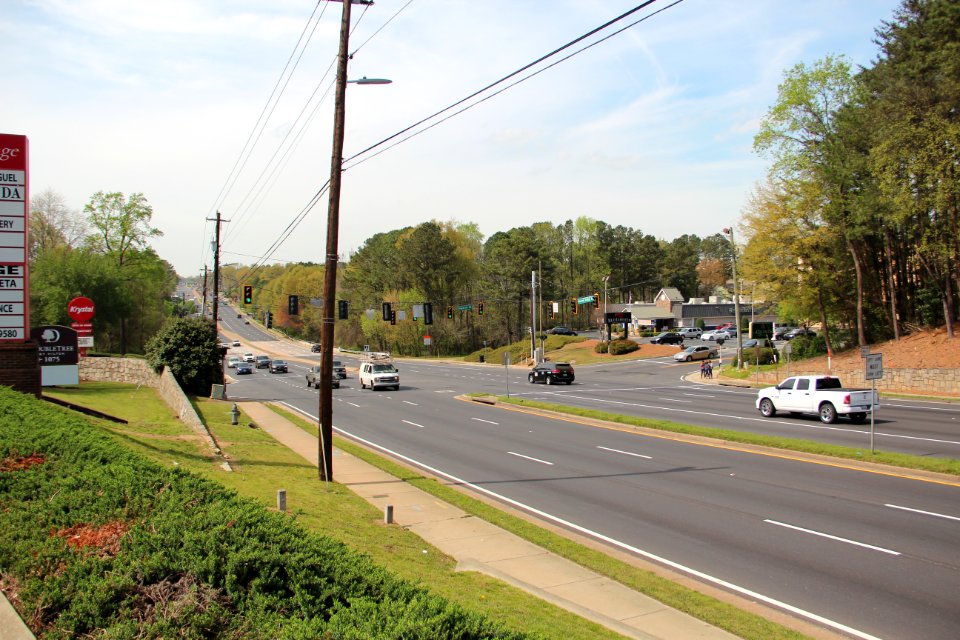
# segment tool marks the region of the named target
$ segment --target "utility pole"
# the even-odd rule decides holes
[[[204,317],[206,313],[207,289],[207,265],[204,266],[204,271],[203,288],[201,306],[201,317]]]
[[[740,324],[740,300],[736,264],[736,257],[737,251],[734,239],[733,230],[732,228],[725,228],[724,231],[730,238],[732,257],[732,272],[734,283],[735,320],[737,336],[737,368],[739,369],[742,364],[741,360],[742,356],[742,334]]]
[[[536,271],[531,271],[531,355],[534,360],[534,364],[538,364],[539,360],[536,350]]]
[[[219,317],[218,312],[219,294],[220,272],[219,268],[220,264],[220,240],[221,222],[228,222],[220,217],[220,211],[216,211],[216,218],[212,219],[209,218],[205,220],[216,222],[215,233],[215,240],[213,245],[214,263],[213,301],[212,302],[213,320],[215,328]]]
[[[332,452],[332,363],[334,332],[334,314],[338,260],[338,235],[345,118],[345,103],[351,6],[355,2],[359,4],[372,4],[372,0],[341,0],[343,4],[337,66],[332,153],[329,186],[327,231],[321,333],[321,361],[319,403],[319,436],[318,466],[320,480],[333,481]]]

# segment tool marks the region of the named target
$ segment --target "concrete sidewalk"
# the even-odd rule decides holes
[[[426,541],[457,560],[458,570],[477,571],[490,575],[630,638],[645,640],[733,640],[736,636],[707,624],[534,545],[481,519],[469,515],[345,452],[334,449],[335,479],[380,509],[392,504],[394,522],[414,532]],[[239,405],[258,427],[316,466],[318,457],[318,440],[261,403],[243,402]]]

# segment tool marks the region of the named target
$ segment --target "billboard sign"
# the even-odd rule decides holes
[[[0,342],[26,341],[29,324],[27,258],[29,219],[28,141],[25,135],[0,134]]]

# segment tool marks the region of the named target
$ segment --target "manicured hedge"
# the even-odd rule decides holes
[[[310,534],[282,515],[267,510],[210,481],[176,469],[166,469],[124,447],[73,413],[0,387],[0,573],[7,590],[15,593],[21,613],[38,637],[69,638],[90,634],[105,637],[268,638],[409,639],[526,638],[391,574],[335,540]],[[80,546],[88,538],[96,544]]]
[[[612,340],[609,345],[609,353],[612,355],[620,355],[633,352],[639,349],[639,344],[632,340],[626,339]]]

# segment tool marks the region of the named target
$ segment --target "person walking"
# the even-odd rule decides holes
[[[700,375],[701,379],[705,378],[706,374],[706,365],[707,365],[706,361],[702,361],[700,367]]]

